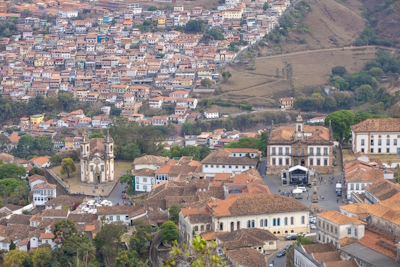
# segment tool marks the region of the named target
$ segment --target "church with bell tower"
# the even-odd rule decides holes
[[[80,156],[81,178],[81,182],[90,183],[106,183],[114,180],[115,176],[114,169],[114,142],[107,130],[107,136],[104,138],[92,138],[90,141],[84,132],[83,140],[80,145]]]
[[[279,174],[282,170],[299,165],[304,167],[311,168],[320,173],[328,173],[333,171],[333,164],[334,160],[333,151],[333,133],[331,125],[328,127],[306,125],[300,113],[297,117],[294,125],[276,127],[272,124],[267,143],[268,152],[267,155],[267,174]]]

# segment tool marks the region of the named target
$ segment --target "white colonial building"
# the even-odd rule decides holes
[[[378,119],[368,119],[352,126],[351,125],[352,135],[352,149],[354,153],[362,152],[366,154],[400,154],[400,144],[397,143],[400,141],[400,118],[380,118]]]
[[[151,169],[147,168],[146,168],[131,172],[135,177],[135,191],[144,192],[149,192],[151,191],[152,187],[155,183],[155,171]]]
[[[46,182],[41,182],[43,183],[39,183],[35,184],[32,188],[33,196],[33,205],[36,206],[45,206],[45,203],[49,200],[56,198],[56,185],[54,184],[50,184]]]
[[[341,239],[346,237],[355,239],[359,239],[363,237],[365,232],[365,223],[361,221],[354,217],[349,217],[337,211],[330,210],[325,212],[317,213],[317,242],[322,243],[327,243],[331,242],[334,246],[338,246],[338,241]]]
[[[219,114],[218,110],[209,110],[204,112],[204,117],[207,119],[219,118]]]
[[[114,150],[113,152],[114,144],[113,140],[107,132],[106,138],[92,138],[89,143],[88,139],[84,134],[83,141],[80,145],[81,149],[80,161],[81,169],[81,181],[89,183],[103,183],[107,182],[114,181],[115,176],[114,171]]]

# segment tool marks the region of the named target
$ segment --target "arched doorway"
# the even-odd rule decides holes
[[[298,164],[298,160],[296,158],[294,161],[294,166],[297,166]]]
[[[240,228],[240,221],[238,221],[237,224],[237,230],[241,229]]]
[[[100,174],[95,174],[95,179],[97,183],[100,183]]]
[[[234,230],[234,222],[231,222],[231,232],[235,231]]]

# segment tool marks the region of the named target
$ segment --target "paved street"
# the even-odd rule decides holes
[[[110,201],[115,205],[118,203],[121,205],[123,204],[122,193],[122,192],[125,188],[125,184],[122,184],[118,182],[118,184],[114,187],[113,191],[109,194],[109,196],[104,199],[106,199]]]
[[[324,199],[319,198],[319,204],[326,209],[339,210],[338,207],[344,204],[343,200],[340,197],[337,203],[338,199],[335,188],[336,183],[342,176],[342,166],[341,153],[340,149],[336,149],[337,152],[335,160],[338,166],[334,167],[334,174],[322,174],[320,175],[326,179],[324,183],[323,179],[321,184],[318,179],[317,188],[318,196],[322,197],[323,195]],[[263,160],[260,164],[259,171],[263,178],[264,183],[269,187],[271,193],[279,193],[279,189],[282,192],[288,192],[294,189],[296,186],[283,186],[279,175],[265,175],[266,165],[266,160]],[[306,199],[308,194],[312,195],[312,188],[307,188],[308,192],[303,194],[303,199],[298,200],[308,207],[312,203],[310,198]],[[328,177],[332,177],[332,175],[335,177],[332,184],[328,183]],[[343,197],[346,192],[342,192]]]

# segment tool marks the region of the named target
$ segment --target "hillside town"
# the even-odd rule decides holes
[[[40,0],[25,2],[0,2],[0,76],[0,121],[0,261],[2,266],[112,266],[121,267],[144,266],[209,266],[280,267],[284,266],[347,267],[392,267],[400,265],[400,163],[399,156],[400,118],[366,118],[345,122],[349,115],[337,111],[327,115],[283,112],[293,108],[294,97],[279,98],[278,112],[265,115],[268,125],[221,111],[210,104],[208,97],[218,92],[220,83],[228,80],[231,74],[222,67],[236,62],[250,48],[278,27],[283,15],[292,5],[290,1],[219,1],[219,7],[194,6],[189,9],[184,1],[101,1]],[[161,2],[168,5],[165,9],[154,6]]]

